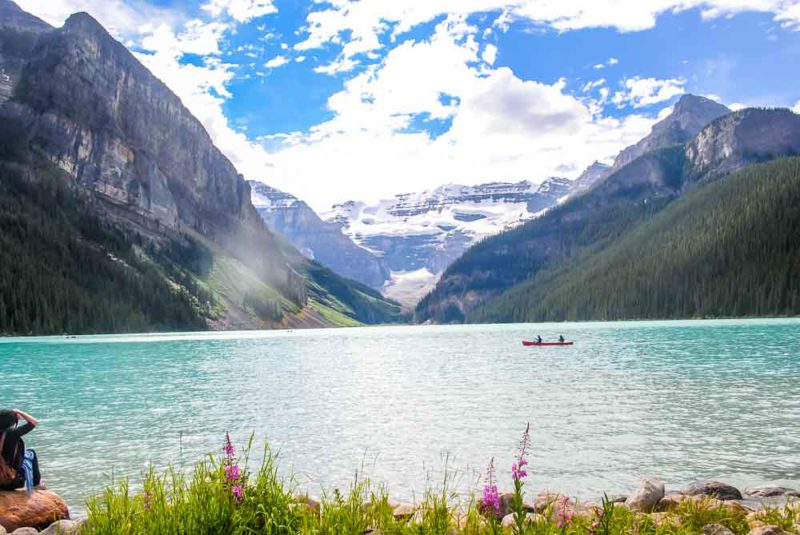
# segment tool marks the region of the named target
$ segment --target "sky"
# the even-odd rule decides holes
[[[302,198],[319,211],[346,200],[372,201],[405,192],[428,190],[444,185],[529,180],[537,183],[552,175],[574,178],[595,160],[609,162],[623,148],[641,139],[684,92],[707,96],[736,109],[747,106],[782,106],[800,110],[800,0],[103,0],[15,0],[24,9],[59,27],[72,12],[88,11],[176,93],[208,131],[214,141],[247,179],[258,180]]]

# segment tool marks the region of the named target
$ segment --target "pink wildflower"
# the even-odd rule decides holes
[[[527,476],[527,471],[523,469],[528,463],[525,458],[530,440],[530,424],[528,423],[522,437],[518,450],[518,461],[512,465],[512,477],[514,481],[519,481]]]
[[[235,448],[231,441],[229,433],[226,432],[225,439],[225,443],[222,450],[230,460],[235,456]]]
[[[144,496],[144,507],[145,511],[149,511],[151,509],[152,505],[152,495],[149,491],[145,491]]]
[[[237,502],[241,502],[241,501],[243,497],[243,488],[242,486],[237,484],[232,487],[231,491]]]
[[[500,497],[494,480],[495,478],[495,473],[494,460],[492,457],[487,469],[487,474],[486,485],[484,485],[483,496],[480,502],[480,508],[484,514],[490,514],[498,517],[500,513]]]
[[[229,480],[238,480],[240,477],[240,469],[238,465],[228,465],[224,467],[225,477]]]

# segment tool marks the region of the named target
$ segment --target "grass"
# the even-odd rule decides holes
[[[419,503],[402,515],[384,487],[373,487],[369,480],[356,478],[348,489],[326,493],[319,502],[299,494],[295,479],[280,477],[273,451],[265,447],[262,464],[255,471],[247,467],[253,440],[238,458],[232,451],[216,456],[211,455],[195,464],[190,477],[172,467],[160,474],[151,469],[143,475],[142,492],[132,492],[127,480],[107,488],[87,502],[88,519],[80,533],[104,535],[174,535],[258,534],[359,535],[370,533],[374,535],[486,535],[512,532],[512,525],[489,521],[481,512],[480,501],[474,497],[464,498],[448,490],[447,475],[440,489],[428,491]],[[577,503],[563,499],[551,501],[539,514],[527,513],[521,524],[524,535],[699,535],[707,524],[721,524],[737,535],[748,534],[754,522],[778,526],[789,531],[796,531],[800,516],[800,508],[787,505],[752,513],[712,499],[682,501],[672,512],[647,514],[635,512],[605,500],[599,505]],[[235,495],[237,485],[243,490],[240,498]],[[531,501],[532,491],[528,491],[526,503]],[[512,533],[520,532],[517,522]]]

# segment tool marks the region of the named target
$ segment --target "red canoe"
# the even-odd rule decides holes
[[[574,344],[574,341],[558,342],[542,342],[526,341],[522,341],[523,346],[569,346]]]

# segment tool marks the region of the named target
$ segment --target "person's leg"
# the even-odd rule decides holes
[[[33,482],[33,486],[38,486],[41,482],[41,477],[39,465],[38,456],[34,450],[31,449],[27,451],[32,452],[33,456],[32,462]]]

